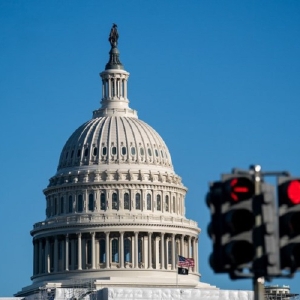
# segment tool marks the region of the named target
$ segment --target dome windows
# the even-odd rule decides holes
[[[129,210],[130,208],[129,195],[130,194],[126,193],[124,195],[124,209]]]
[[[118,200],[117,193],[113,193],[112,196],[112,209],[114,210],[118,210]]]
[[[155,154],[157,158],[159,155],[158,151],[159,150],[155,149]]]
[[[70,195],[68,199],[68,213],[72,213],[73,209],[73,202],[72,195]]]
[[[97,156],[98,151],[97,147],[94,147],[93,151],[93,155],[96,156]]]
[[[157,204],[156,202],[157,206],[157,210],[160,211],[161,211],[161,196],[159,195],[157,195]]]
[[[122,151],[122,155],[126,155],[127,151],[126,147],[124,145],[121,150]]]
[[[165,209],[168,213],[169,209],[169,197],[167,194],[165,197]]]
[[[74,150],[72,150],[71,155],[71,159],[72,159],[74,154]]]
[[[94,196],[92,193],[90,194],[89,195],[88,210],[90,211],[94,211]]]
[[[135,199],[136,197],[136,208],[135,206],[136,210],[140,210],[141,208],[141,198],[139,193],[137,193]]]
[[[104,193],[101,193],[100,200],[100,204],[101,210],[106,210],[106,197]]]
[[[81,149],[78,149],[77,152],[77,157],[80,157],[81,153]]]
[[[103,147],[102,150],[102,155],[105,156],[107,155],[107,147]]]
[[[140,155],[143,156],[144,156],[144,148],[141,147],[140,150]]]
[[[147,197],[147,210],[151,210],[151,196],[148,192]]]
[[[135,147],[131,147],[131,155],[135,155],[136,153]]]
[[[83,212],[83,197],[80,193],[80,195],[78,195],[77,204],[77,212]]]
[[[63,214],[64,212],[64,199],[62,196],[60,199],[60,214]]]
[[[151,156],[152,156],[152,152],[150,148],[148,148],[148,155]]]
[[[88,148],[86,148],[84,152],[84,156],[87,157],[88,155]]]
[[[114,145],[111,150],[112,155],[116,155],[117,153],[117,149]]]

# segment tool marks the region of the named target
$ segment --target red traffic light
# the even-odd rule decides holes
[[[300,180],[293,180],[289,182],[287,188],[287,194],[289,201],[293,204],[300,204]]]
[[[253,181],[249,178],[245,177],[234,177],[227,181],[227,191],[229,194],[230,199],[234,201],[235,202],[246,200],[250,198],[254,195],[255,190]]]

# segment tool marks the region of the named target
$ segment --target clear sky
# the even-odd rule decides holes
[[[233,167],[248,169],[250,164],[261,164],[264,171],[289,171],[296,176],[300,176],[300,100],[300,1],[290,0],[216,1],[212,0],[166,1],[54,1],[10,1],[0,0],[0,99],[1,124],[0,221],[0,296],[10,296],[31,282],[33,249],[30,233],[34,223],[45,219],[45,200],[42,191],[47,186],[49,178],[55,174],[61,149],[73,131],[92,116],[92,111],[100,106],[101,86],[99,75],[107,63],[109,50],[108,35],[113,22],[118,23],[120,59],[131,76],[129,80],[129,94],[130,106],[138,111],[139,117],[153,127],[164,139],[170,150],[176,173],[180,175],[188,189],[186,200],[187,217],[197,221],[202,231],[199,245],[201,280],[224,289],[252,289],[251,280],[231,281],[227,275],[215,275],[207,263],[212,247],[206,231],[210,216],[204,200],[209,181],[218,180],[221,173],[230,172]],[[293,279],[272,280],[272,284],[289,284],[293,292],[300,292],[299,284],[300,274]]]

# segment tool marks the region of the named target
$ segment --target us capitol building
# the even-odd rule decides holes
[[[62,149],[56,174],[50,178],[48,187],[44,190],[46,201],[46,220],[34,224],[31,234],[33,238],[33,267],[32,284],[22,289],[14,296],[26,299],[252,299],[252,291],[222,291],[214,286],[201,282],[198,267],[198,236],[200,232],[196,222],[185,217],[185,198],[187,190],[173,168],[170,152],[160,135],[150,126],[138,118],[137,112],[129,107],[127,82],[129,77],[120,60],[118,48],[118,34],[117,27],[114,23],[109,36],[110,45],[109,60],[100,76],[102,84],[102,92],[101,107],[93,112],[92,118],[73,132]],[[194,259],[195,266],[189,269],[189,275],[177,275],[177,254]]]

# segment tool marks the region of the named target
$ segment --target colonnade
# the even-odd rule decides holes
[[[141,269],[150,269],[175,270],[177,267],[177,256],[180,255],[194,259],[195,265],[189,270],[193,272],[198,272],[198,237],[189,235],[164,232],[149,232],[127,231],[116,232],[114,231],[108,231],[104,232],[83,232],[64,234],[48,237],[37,238],[33,241],[34,251],[34,257],[33,276],[51,273],[80,270],[115,269],[124,269],[128,268]]]

